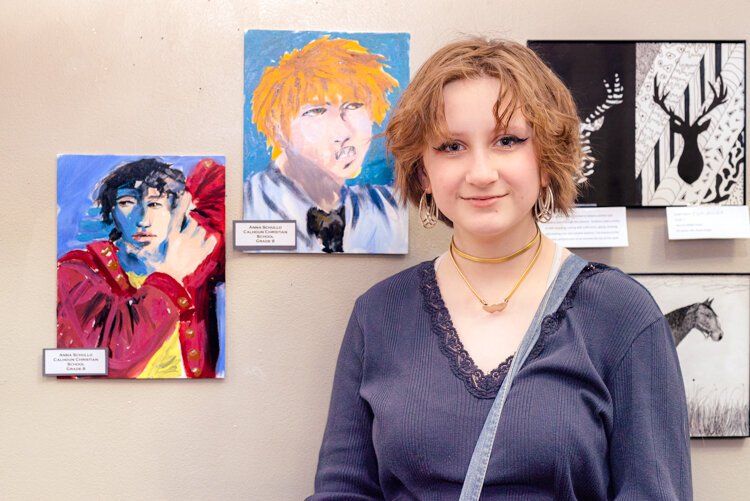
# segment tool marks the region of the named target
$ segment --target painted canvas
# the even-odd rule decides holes
[[[60,155],[58,161],[57,348],[108,348],[109,378],[155,379],[170,378],[220,378],[224,376],[225,290],[224,280],[225,258],[225,173],[223,157],[164,156]]]
[[[593,159],[584,161],[582,180],[589,181],[579,202],[584,205],[606,206],[653,207],[703,205],[744,205],[746,200],[745,133],[746,126],[745,99],[745,41],[664,42],[654,41],[596,41],[531,41],[527,44],[542,57],[571,89],[579,109],[581,121],[581,140]]]
[[[250,30],[245,33],[244,186],[244,219],[254,221],[295,221],[296,249],[287,252],[314,253],[358,253],[403,254],[408,252],[408,211],[393,193],[393,167],[386,158],[383,138],[377,135],[384,130],[392,107],[407,84],[409,75],[409,35],[402,33],[387,34]]]
[[[750,414],[749,390],[750,370],[750,274],[717,275],[692,274],[684,275],[650,274],[646,275],[634,275],[652,294],[669,322],[677,348],[687,395],[691,437],[745,437],[750,435],[748,421]]]

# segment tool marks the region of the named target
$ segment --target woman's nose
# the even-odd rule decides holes
[[[471,164],[466,174],[466,181],[471,184],[479,186],[485,186],[494,182],[498,179],[498,174],[497,169],[492,160],[488,152],[475,150],[471,160]]]

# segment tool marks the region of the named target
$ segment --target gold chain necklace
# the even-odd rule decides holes
[[[531,262],[527,266],[518,280],[501,303],[490,304],[482,298],[470,283],[460,268],[454,256],[454,251],[455,247],[452,241],[449,250],[450,257],[457,271],[464,282],[473,294],[483,306],[484,310],[490,313],[501,312],[506,308],[511,297],[516,291],[535,264],[540,254],[542,246],[541,234],[538,232],[534,240],[540,240]]]
[[[497,264],[506,262],[515,258],[528,251],[536,242],[540,235],[540,230],[537,225],[537,231],[533,238],[525,245],[520,249],[508,255],[495,258],[484,258],[471,255],[459,249],[456,245],[452,236],[451,247],[456,254],[461,257],[470,261],[480,263]]]

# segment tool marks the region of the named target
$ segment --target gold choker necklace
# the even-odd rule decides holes
[[[540,230],[537,225],[537,231],[533,238],[525,245],[520,249],[508,255],[495,258],[487,258],[477,257],[460,250],[456,245],[454,239],[451,240],[451,247],[456,254],[461,257],[470,261],[480,263],[495,264],[504,263],[517,257],[529,250],[536,242],[540,235]]]
[[[501,303],[490,304],[480,296],[468,280],[460,268],[455,258],[454,254],[455,246],[452,240],[449,250],[450,257],[458,273],[464,282],[473,294],[479,301],[482,305],[484,310],[491,313],[501,312],[506,308],[511,297],[516,291],[535,264],[540,254],[542,246],[541,234],[538,232],[531,244],[538,239],[539,241],[536,251],[531,261],[527,266],[518,280]]]

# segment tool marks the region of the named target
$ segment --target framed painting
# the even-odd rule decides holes
[[[269,249],[263,252],[405,254],[408,250],[408,211],[393,193],[393,169],[386,157],[383,139],[377,135],[385,129],[391,108],[407,84],[409,75],[409,35],[404,33],[355,33],[248,30],[245,35],[244,92],[244,220],[249,221],[293,221],[296,243],[291,250]]]
[[[225,239],[224,222],[225,174],[224,157],[83,155],[60,155],[58,159],[57,348],[104,348],[108,350],[109,378],[146,379],[188,378],[221,378],[224,374],[225,320]]]
[[[750,413],[748,384],[750,380],[750,274],[635,274],[632,276],[649,290],[669,322],[677,348],[687,396],[691,437],[746,437],[750,435],[748,421]]]
[[[581,140],[590,158],[584,161],[580,181],[587,181],[579,204],[593,206],[658,207],[700,205],[744,205],[746,198],[745,144],[746,140],[745,84],[746,46],[745,41],[529,41],[528,45],[555,71],[570,89],[578,106],[581,123]]]

